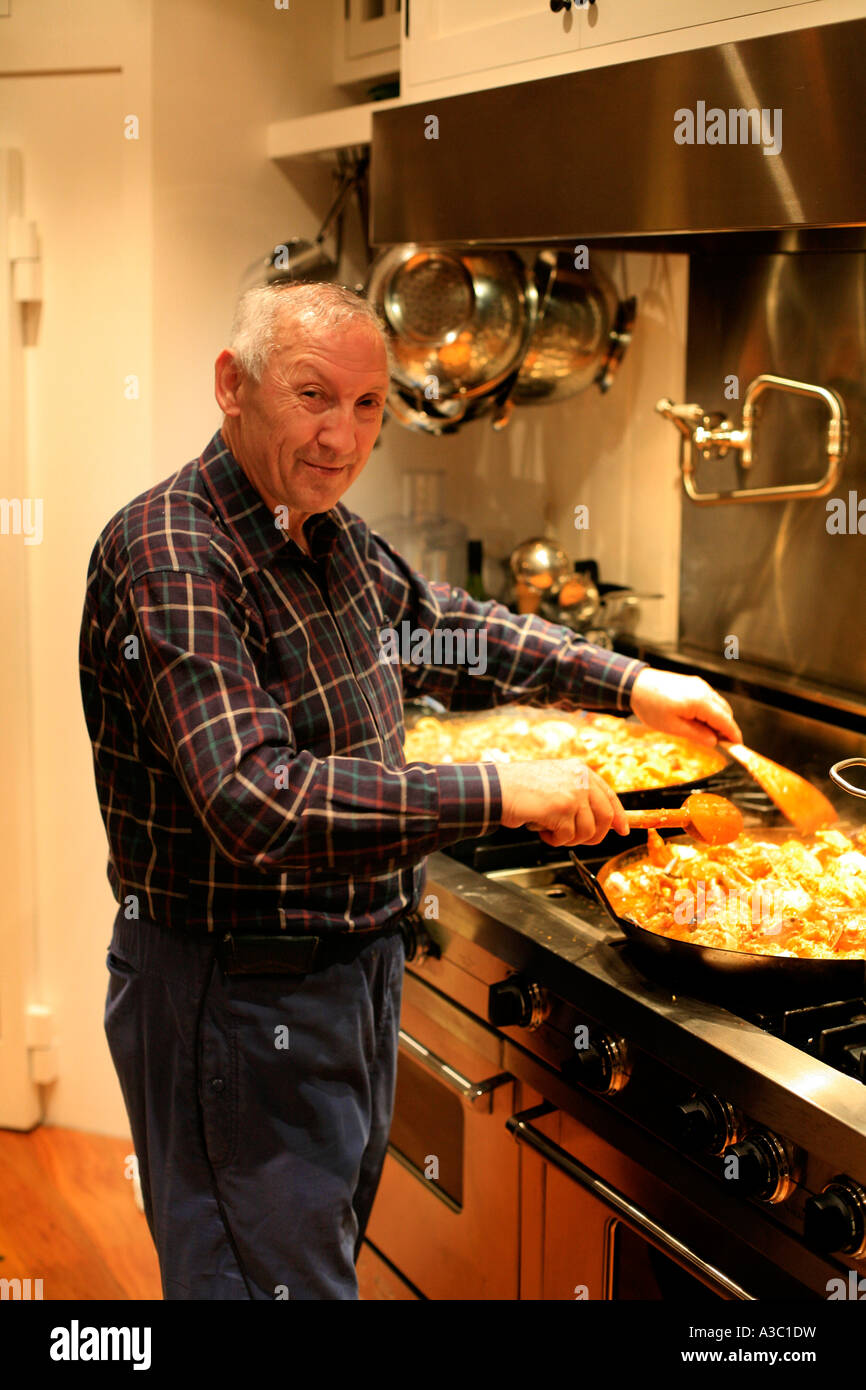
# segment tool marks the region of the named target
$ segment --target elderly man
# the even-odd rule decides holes
[[[371,306],[340,286],[295,284],[252,291],[240,301],[231,346],[217,357],[215,390],[224,421],[201,456],[123,508],[103,530],[91,557],[80,647],[83,698],[110,852],[108,875],[119,906],[108,956],[107,1036],[128,1110],[147,1219],[157,1246],[165,1299],[349,1299],[358,1297],[355,1263],[381,1171],[392,1113],[404,954],[399,921],[420,902],[424,856],[452,842],[505,826],[531,825],[551,844],[592,843],[627,828],[620,802],[603,781],[576,761],[435,766],[403,761],[402,696],[426,691],[453,709],[481,708],[513,700],[633,712],[648,725],[709,740],[740,736],[727,705],[701,680],[664,674],[571,637],[561,629],[422,578],[339,500],[366,464],[381,425],[388,384],[388,346]],[[380,634],[408,620],[413,629],[484,630],[486,667],[395,665],[381,658]]]

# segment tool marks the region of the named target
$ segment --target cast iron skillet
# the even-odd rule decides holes
[[[662,936],[617,913],[605,892],[604,885],[612,873],[647,854],[644,846],[626,851],[606,862],[596,877],[572,851],[571,857],[578,877],[588,894],[600,905],[633,945],[644,963],[661,971],[663,978],[698,992],[709,986],[717,994],[720,986],[729,986],[734,993],[762,997],[770,1004],[809,999],[848,999],[862,997],[866,988],[866,960],[829,960],[786,957],[708,947]],[[788,829],[759,829],[755,832],[761,839],[783,840],[793,833]],[[689,842],[686,836],[677,836],[676,842]]]

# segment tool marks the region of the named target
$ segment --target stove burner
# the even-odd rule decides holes
[[[750,1012],[745,1015],[758,1026],[840,1071],[866,1083],[866,999],[854,999],[826,1002],[772,1013]]]

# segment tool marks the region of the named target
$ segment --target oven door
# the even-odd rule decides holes
[[[725,1269],[709,1261],[646,1209],[659,1203],[649,1174],[641,1173],[636,1183],[633,1165],[546,1100],[509,1118],[507,1128],[536,1158],[526,1153],[523,1178],[524,1296],[547,1299],[715,1301],[721,1299],[751,1299],[755,1296]],[[573,1155],[575,1148],[604,1169],[604,1174]]]
[[[365,1238],[422,1295],[431,1299],[517,1299],[519,1274],[519,1147],[509,1135],[505,1124],[515,1105],[514,1080],[502,1066],[503,1041],[498,1034],[407,972],[404,985],[395,1105],[388,1151]]]

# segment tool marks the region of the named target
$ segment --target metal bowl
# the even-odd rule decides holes
[[[546,537],[532,537],[518,545],[511,554],[509,562],[514,579],[538,590],[540,594],[557,594],[562,584],[571,577],[573,569],[571,561],[563,549],[554,541]]]
[[[459,254],[413,243],[390,248],[376,257],[369,274],[365,292],[393,333],[392,345],[396,366],[391,380],[414,400],[414,409],[435,422],[450,423],[445,407],[456,399],[470,400],[489,395],[518,368],[536,323],[538,294],[532,273],[515,252],[474,250]],[[427,428],[422,420],[416,427]]]

